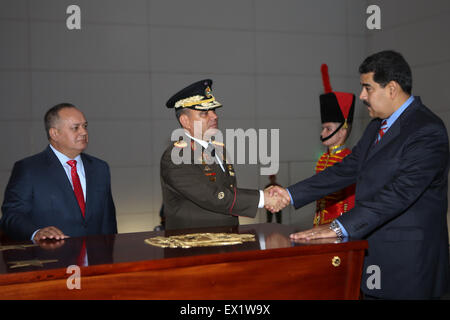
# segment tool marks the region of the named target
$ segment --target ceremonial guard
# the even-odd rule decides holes
[[[161,182],[163,197],[166,230],[175,229],[221,226],[235,226],[239,224],[238,216],[255,217],[258,207],[264,207],[264,196],[262,191],[238,188],[236,184],[236,174],[232,165],[227,159],[223,143],[208,138],[218,131],[218,118],[215,109],[222,106],[212,94],[212,80],[206,79],[192,84],[177,93],[168,100],[166,104],[167,108],[175,108],[176,117],[183,128],[181,138],[166,149],[161,159]]]
[[[333,165],[342,161],[345,157],[351,153],[351,150],[345,146],[345,142],[350,133],[354,110],[355,99],[355,95],[351,93],[333,91],[330,84],[327,64],[321,66],[322,77],[325,93],[320,96],[320,105],[322,128],[321,138],[322,143],[328,150],[321,156],[316,165],[316,174]],[[318,200],[316,204],[316,211],[314,221],[314,226],[330,223],[336,218],[354,207],[355,191],[355,186],[354,184],[339,191],[326,196]]]

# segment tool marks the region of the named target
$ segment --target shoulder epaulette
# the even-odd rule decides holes
[[[224,143],[216,141],[212,141],[211,143],[218,146],[224,147]]]
[[[187,143],[185,141],[181,140],[177,141],[174,144],[175,147],[181,148],[185,148],[187,145]]]

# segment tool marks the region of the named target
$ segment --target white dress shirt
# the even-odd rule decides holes
[[[85,202],[86,200],[86,178],[83,163],[80,155],[79,155],[73,159],[70,158],[63,154],[57,150],[51,145],[50,146],[50,147],[57,157],[63,167],[66,174],[71,184],[73,190],[73,185],[71,173],[71,166],[66,162],[72,160],[76,160],[77,164],[76,166],[81,185],[83,192]]]

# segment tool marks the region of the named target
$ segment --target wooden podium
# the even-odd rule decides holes
[[[289,234],[298,230],[290,226],[275,224],[255,224],[229,228],[212,228],[134,233],[76,238],[70,238],[63,241],[49,241],[33,246],[31,242],[22,243],[2,242],[0,265],[0,299],[142,299],[165,300],[255,300],[308,299],[358,299],[365,250],[368,246],[366,241],[345,241],[337,243],[333,240],[326,240],[294,243],[289,240]],[[226,246],[183,248],[160,248],[145,243],[145,239],[157,236],[168,236],[199,232],[218,232],[254,234],[256,241]]]

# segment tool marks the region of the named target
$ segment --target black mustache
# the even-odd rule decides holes
[[[365,105],[370,107],[370,105],[367,101],[363,100],[362,101],[364,105],[365,103]]]

